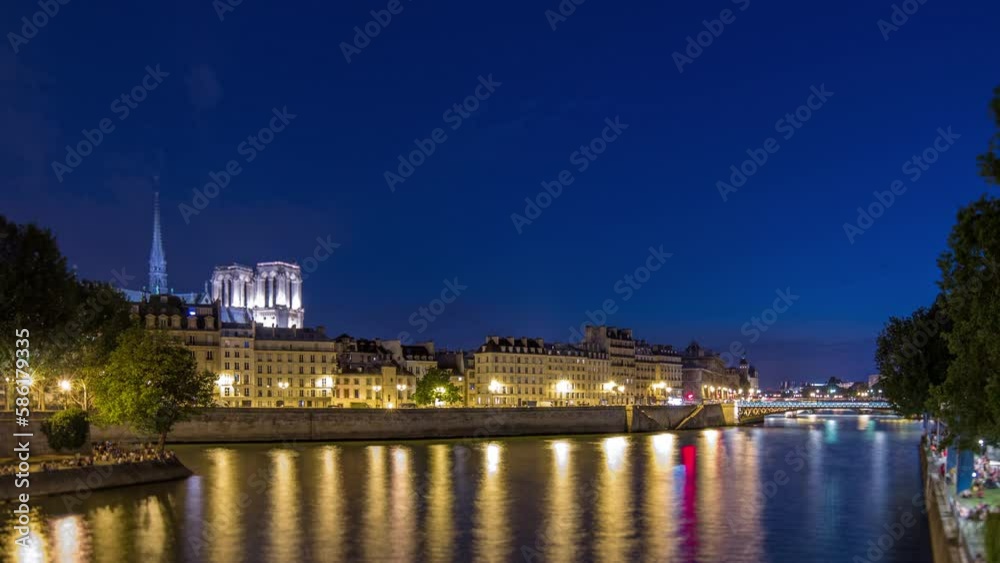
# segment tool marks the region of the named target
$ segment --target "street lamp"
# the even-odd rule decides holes
[[[439,406],[445,402],[441,399],[439,397],[445,393],[446,389],[442,386],[434,387],[434,392],[436,393],[435,400],[435,407]]]
[[[279,380],[277,385],[280,390],[278,395],[283,398],[285,397],[285,391],[289,386],[289,382]],[[281,401],[283,407],[284,405],[284,401]]]
[[[503,387],[501,383],[494,379],[490,383],[488,387],[490,394],[490,403],[491,407],[494,403],[494,399],[492,395],[501,393]]]
[[[81,380],[72,380],[64,379],[59,382],[60,390],[65,394],[70,392],[72,389],[74,381],[78,382],[80,384],[83,391],[83,410],[88,412],[88,390],[85,382]],[[64,407],[65,405],[65,398],[64,400]]]
[[[572,384],[567,380],[561,380],[557,382],[555,388],[557,393],[562,394],[564,402],[566,401],[566,395],[572,391]]]
[[[396,385],[397,392],[396,401],[397,405],[401,404],[401,400],[400,395],[407,389],[407,385],[401,383]]]

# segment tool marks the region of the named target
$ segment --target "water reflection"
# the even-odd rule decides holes
[[[451,447],[441,444],[436,444],[429,447],[430,482],[428,489],[428,504],[427,527],[429,541],[424,542],[427,548],[427,560],[434,562],[452,561],[455,531],[454,527],[452,482],[451,475]]]
[[[243,488],[243,479],[237,474],[237,453],[232,448],[213,448],[206,453],[211,466],[210,473],[206,475],[205,482],[209,485],[206,491],[207,502],[203,532],[199,544],[201,554],[207,552],[211,561],[219,562],[234,561],[242,558],[243,535],[244,527],[240,524],[244,517],[243,508],[249,503]],[[272,460],[282,457],[286,466],[288,453],[279,450],[272,453]],[[279,529],[275,534],[281,534]]]
[[[510,547],[510,534],[507,510],[509,502],[508,497],[513,492],[506,490],[504,480],[506,469],[503,463],[503,442],[490,442],[482,448],[484,470],[482,472],[479,487],[479,493],[476,501],[475,552],[477,561],[507,561]]]
[[[53,550],[56,561],[73,561],[76,556],[82,551],[83,543],[82,538],[85,533],[82,529],[84,526],[84,519],[78,515],[73,515],[57,519],[52,525],[54,545]]]
[[[299,453],[288,449],[278,449],[271,452],[271,475],[269,511],[271,523],[267,553],[268,559],[272,561],[290,561],[300,559],[302,544],[302,524],[300,520],[300,487],[304,484],[299,481],[296,470]],[[230,475],[226,478],[235,483],[242,482],[236,475]],[[232,551],[237,552],[240,548],[232,544]],[[235,561],[241,559],[222,559],[219,561]]]
[[[550,468],[548,490],[545,504],[546,508],[544,542],[544,548],[547,555],[546,559],[555,562],[570,562],[578,559],[577,550],[579,543],[579,520],[580,516],[574,492],[575,476],[573,468],[570,462],[571,452],[573,447],[569,440],[559,440],[551,444],[552,458]],[[535,550],[542,546],[532,546]]]
[[[896,459],[891,452],[913,452],[920,426],[905,422],[820,416],[767,423],[785,428],[749,428],[624,436],[543,438],[429,443],[278,446],[177,447],[179,455],[198,475],[186,481],[98,492],[70,507],[60,499],[34,499],[34,547],[16,552],[9,514],[0,516],[0,560],[15,553],[15,561],[340,561],[570,561],[813,561],[833,554],[849,556],[843,548],[880,537],[882,524],[921,489],[910,455]],[[897,541],[884,560],[928,562],[926,522],[919,522]]]
[[[387,535],[387,502],[386,489],[387,485],[386,468],[386,447],[379,445],[367,447],[368,456],[366,488],[365,492],[363,537],[364,555],[367,560],[383,560],[389,557],[388,549],[390,541]]]
[[[597,559],[604,561],[623,561],[629,559],[633,526],[633,522],[627,516],[631,503],[631,489],[628,451],[630,443],[625,437],[620,436],[602,439],[603,464],[599,468],[596,500],[597,526],[595,537]]]
[[[644,516],[642,540],[643,551],[648,554],[647,559],[658,561],[671,561],[675,559],[674,551],[676,518],[675,514],[676,502],[674,495],[674,465],[676,457],[676,437],[672,434],[660,434],[651,437],[648,441],[650,463],[646,463],[647,470],[645,492],[643,499]]]
[[[318,491],[312,502],[312,512],[315,516],[313,537],[315,554],[322,560],[335,561],[343,559],[344,555],[343,549],[346,538],[346,525],[344,513],[346,508],[342,491],[340,459],[341,450],[334,446],[326,446],[317,450],[317,462],[320,469],[317,487]]]

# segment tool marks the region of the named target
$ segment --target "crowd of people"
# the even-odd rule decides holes
[[[134,446],[124,445],[118,442],[104,441],[92,444],[91,455],[82,455],[78,453],[74,456],[52,461],[44,461],[37,465],[32,471],[51,471],[72,468],[89,467],[95,464],[109,465],[150,461],[171,461],[176,459],[175,453],[170,450],[159,451],[153,443],[141,444]],[[0,476],[12,475],[18,472],[17,464],[2,464],[0,468]]]
[[[167,461],[177,458],[172,450],[159,451],[153,443],[140,444],[138,447],[130,448],[117,442],[106,441],[93,444],[91,457],[98,462],[119,464],[120,463],[131,463],[149,461]]]

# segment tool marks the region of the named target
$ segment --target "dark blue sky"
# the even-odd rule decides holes
[[[473,347],[488,333],[563,340],[608,298],[616,302],[608,324],[631,327],[646,340],[683,346],[693,339],[720,350],[742,343],[770,386],[781,379],[860,378],[873,372],[874,338],[886,318],[931,302],[938,273],[935,264],[958,208],[985,190],[974,164],[992,129],[986,106],[998,76],[1000,3],[928,1],[885,40],[877,22],[892,16],[892,1],[804,4],[753,0],[676,3],[586,1],[553,31],[543,12],[557,2],[409,2],[348,64],[340,46],[389,2],[242,3],[219,20],[211,1],[95,4],[77,0],[65,5],[26,43],[0,48],[0,213],[51,227],[81,276],[109,281],[121,269],[145,283],[150,239],[151,174],[160,173],[169,282],[178,290],[200,289],[215,263],[305,259],[324,237],[341,245],[305,282],[306,323],[361,336],[392,338],[403,331],[452,347]],[[407,180],[390,191],[383,174],[440,126],[448,137]],[[575,179],[549,207],[519,234],[510,218],[565,168]],[[186,224],[178,208],[231,159],[241,164],[241,173]],[[116,128],[60,183],[51,165],[106,117]],[[907,189],[852,245],[842,227],[899,178]],[[743,186],[724,201],[716,185],[771,136],[779,147]],[[721,34],[679,73],[672,56],[726,8],[733,11]],[[251,163],[237,147],[285,106],[295,117]],[[423,333],[408,319],[454,279],[468,288]],[[915,182],[901,167],[948,127],[961,136]],[[617,116],[629,127],[581,172],[570,156]],[[123,120],[111,102],[141,83],[148,64],[170,74]],[[490,75],[501,84],[457,129],[444,113]],[[757,339],[740,328],[771,306],[777,289],[788,289],[799,298]],[[661,246],[672,257],[628,298],[614,287]],[[778,121],[809,100],[811,86],[834,92],[787,141]],[[39,11],[35,1],[11,0],[0,9],[3,32],[20,33],[21,18]]]

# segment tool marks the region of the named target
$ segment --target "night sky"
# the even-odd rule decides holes
[[[607,323],[635,329],[636,336],[685,347],[691,340],[725,351],[735,340],[761,370],[766,387],[784,379],[859,379],[871,373],[875,337],[887,317],[930,303],[936,293],[937,259],[959,207],[986,191],[974,164],[992,130],[986,104],[1000,80],[999,3],[926,1],[898,29],[879,28],[878,20],[892,21],[892,1],[805,3],[753,0],[676,3],[585,1],[562,21],[544,10],[558,10],[557,2],[244,2],[222,13],[211,2],[68,2],[25,43],[8,37],[0,55],[0,213],[51,227],[80,277],[144,286],[151,237],[152,177],[159,174],[169,282],[178,291],[200,290],[215,264],[307,259],[317,250],[317,238],[339,244],[304,283],[307,325],[325,325],[331,334],[394,338],[404,331],[442,346],[473,348],[488,334],[571,339],[571,328],[613,300]],[[843,227],[899,179],[905,190],[852,244]],[[59,177],[52,162],[67,163],[66,147],[86,138],[80,131],[113,126],[91,154]],[[234,161],[241,171],[196,214],[182,212],[194,193]],[[565,171],[572,180],[529,224],[511,217]],[[7,0],[0,9],[2,31],[17,33],[40,7],[31,0]],[[717,187],[772,137],[768,159],[736,192]],[[341,46],[373,19],[370,11],[392,7],[399,12],[360,50]],[[959,135],[919,177],[903,164],[933,145],[941,130]],[[415,139],[435,150],[401,183],[387,182],[385,172],[399,173],[399,156],[416,150]],[[759,336],[744,328],[776,301],[776,289],[798,296]],[[429,306],[449,283],[468,287],[433,322],[421,322],[419,308]],[[670,255],[644,283],[628,287],[626,278],[647,262],[652,247]],[[627,125],[592,160],[578,152],[608,128],[606,120]],[[707,28],[722,32],[679,68],[674,55]],[[148,68],[168,74],[146,79],[145,99],[128,108],[120,97],[142,84]],[[273,122],[281,129],[261,151],[245,141]],[[791,128],[783,118],[809,102],[808,119]],[[479,93],[473,112],[452,106]],[[295,116],[272,122],[275,109]]]

